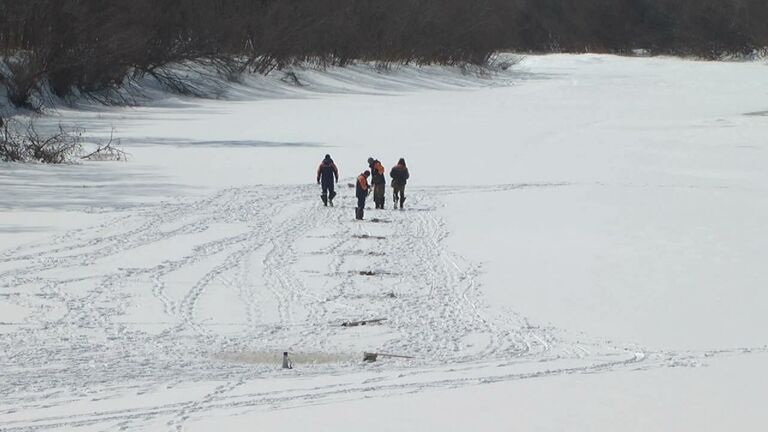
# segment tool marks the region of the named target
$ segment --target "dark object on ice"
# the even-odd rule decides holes
[[[326,154],[324,159],[319,166],[317,172],[317,183],[321,184],[322,190],[321,198],[325,206],[329,205],[333,206],[333,200],[336,195],[334,190],[334,186],[338,181],[338,169],[329,154]]]
[[[363,234],[361,235],[357,235],[353,236],[353,237],[361,239],[366,239],[385,240],[386,238],[387,237],[379,236],[372,236],[367,234]]]
[[[394,273],[387,271],[367,270],[364,270],[360,271],[353,271],[349,273],[356,274],[362,276],[387,276],[396,275],[396,273]]]
[[[369,324],[380,323],[387,320],[386,318],[379,318],[377,319],[362,320],[354,321],[347,321],[341,324],[341,326],[346,327],[352,327],[365,325]]]
[[[409,171],[406,165],[404,158],[401,158],[396,166],[394,166],[390,172],[390,176],[392,179],[391,185],[393,189],[394,208],[396,209],[399,201],[400,208],[402,210],[405,199],[405,192],[404,194],[405,187],[409,178]]]
[[[291,369],[293,368],[293,364],[291,360],[290,360],[288,356],[288,352],[283,352],[282,367],[284,369]]]
[[[755,112],[750,112],[743,115],[747,116],[768,116],[768,111],[759,111]],[[1,118],[0,120],[1,121]],[[1,123],[0,124],[1,126]]]
[[[404,358],[408,359],[412,359],[415,357],[410,356],[396,355],[392,354],[380,353],[374,353],[364,352],[364,354],[363,361],[368,362],[375,362],[379,356],[383,357]]]

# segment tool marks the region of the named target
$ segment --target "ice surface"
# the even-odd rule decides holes
[[[761,63],[712,63],[663,58],[552,55],[528,57],[516,70],[481,77],[446,68],[406,68],[382,74],[365,67],[299,72],[304,87],[291,86],[276,78],[249,78],[218,101],[159,96],[145,107],[60,109],[42,122],[80,124],[93,137],[107,137],[114,126],[129,162],[91,162],[70,166],[0,164],[0,430],[307,430],[582,430],[760,430],[768,418],[762,408],[765,379],[768,236],[766,69]],[[404,156],[412,169],[405,211],[393,211],[388,188],[386,210],[366,210],[367,222],[354,222],[352,181],[371,155],[388,167]],[[314,171],[325,153],[331,153],[342,172],[335,208],[322,207]],[[363,364],[362,352],[402,354],[414,359],[386,358]],[[282,351],[293,352],[296,368],[286,371],[278,364]],[[387,321],[345,328],[343,321],[387,317]]]

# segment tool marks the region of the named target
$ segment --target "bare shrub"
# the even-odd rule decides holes
[[[125,151],[119,148],[119,140],[114,139],[114,128],[110,134],[110,138],[106,143],[98,144],[96,149],[90,153],[81,157],[81,159],[93,161],[127,161],[128,155]]]
[[[523,56],[513,55],[503,55],[495,54],[488,60],[488,65],[489,69],[494,70],[506,71],[518,64],[523,60]]]
[[[20,143],[20,140],[15,132],[9,123],[0,118],[0,160],[7,162],[16,162],[26,160],[27,156],[26,148]]]
[[[0,129],[0,159],[7,162],[18,162],[35,161],[43,163],[58,164],[69,162],[75,159],[82,151],[82,146],[81,142],[82,132],[76,129],[68,129],[61,125],[53,133],[45,134],[39,133],[32,119],[25,125],[15,120],[6,120]]]
[[[6,121],[0,118],[0,160],[7,162],[14,162],[23,161],[28,159],[28,154],[26,146],[24,146],[21,138],[16,129],[17,124],[8,120]]]
[[[70,161],[79,154],[82,150],[81,140],[82,132],[76,129],[67,129],[60,124],[58,128],[54,133],[45,135],[40,134],[35,128],[34,123],[30,122],[23,137],[25,144],[30,150],[32,159],[43,163],[60,164]]]
[[[34,106],[31,101],[33,95],[38,92],[42,81],[45,75],[41,59],[34,52],[18,52],[12,57],[3,59],[0,69],[0,84],[4,85],[6,89],[9,101],[15,106],[37,110],[40,106]]]

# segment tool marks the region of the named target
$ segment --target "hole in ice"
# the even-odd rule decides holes
[[[379,324],[387,320],[386,318],[373,318],[375,319],[358,320],[354,320],[346,321],[341,324],[342,327],[349,327],[364,326],[372,324]]]
[[[376,251],[354,250],[344,253],[343,254],[343,255],[352,256],[387,256],[386,252]]]
[[[366,271],[353,272],[351,273],[356,273],[362,276],[379,276],[379,275],[383,276],[390,275],[394,275],[394,273],[384,271],[364,270]]]
[[[398,298],[398,294],[392,292],[380,293],[366,293],[347,295],[346,298],[351,299],[380,299],[382,298],[387,299],[391,299]]]
[[[282,351],[268,352],[263,352],[253,351],[255,352],[221,353],[213,356],[217,359],[234,363],[274,365],[278,368],[282,362]],[[357,355],[349,353],[298,352],[289,352],[289,356],[295,367],[301,365],[326,364],[340,363],[357,360]]]
[[[366,239],[385,240],[386,238],[387,237],[379,236],[374,236],[366,234],[361,234],[363,235],[354,235],[353,238]]]

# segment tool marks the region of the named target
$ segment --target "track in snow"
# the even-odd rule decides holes
[[[477,277],[481,269],[444,245],[450,233],[441,213],[439,195],[467,192],[468,188],[412,189],[405,211],[366,211],[367,222],[353,221],[352,199],[339,195],[336,208],[321,207],[315,186],[262,186],[225,190],[199,200],[170,202],[134,209],[100,225],[70,232],[43,244],[27,245],[0,253],[0,300],[28,311],[24,320],[0,324],[0,427],[4,430],[40,430],[91,426],[127,430],[161,424],[169,430],[182,430],[186,419],[215,410],[247,410],[281,408],[355,398],[363,394],[383,395],[569,373],[596,373],[620,369],[694,365],[711,355],[736,355],[741,351],[698,353],[662,353],[573,337],[557,329],[533,325],[513,312],[494,315],[484,303]],[[414,360],[390,360],[370,365],[360,362],[363,350],[413,355]],[[277,368],[276,354],[287,349],[305,360],[287,375]],[[489,185],[487,191],[566,186],[561,184]],[[344,320],[387,318],[382,324],[349,328],[339,326]],[[258,383],[273,377],[271,390],[261,390]],[[291,379],[296,376],[306,377],[311,385]]]

